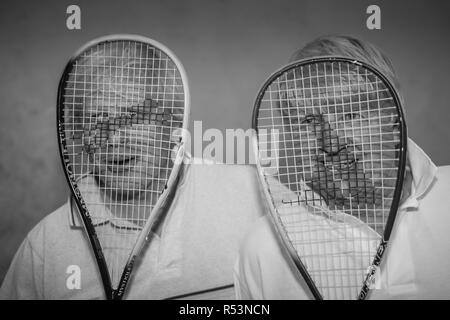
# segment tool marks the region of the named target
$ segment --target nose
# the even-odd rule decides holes
[[[128,140],[126,137],[126,131],[121,128],[118,129],[109,131],[109,136],[106,142],[107,144],[112,145],[121,145],[126,144]]]
[[[319,150],[325,153],[331,157],[339,155],[340,152],[347,149],[347,144],[345,140],[337,134],[336,130],[334,129],[328,121],[322,119],[322,120],[315,129],[315,135],[316,133],[319,149]]]
[[[95,127],[94,134],[95,143],[97,147],[101,147],[107,144],[111,145],[114,144],[121,144],[125,143],[126,139],[123,129],[130,125],[130,120],[125,117],[119,117],[117,118],[111,118],[105,121],[98,122]]]

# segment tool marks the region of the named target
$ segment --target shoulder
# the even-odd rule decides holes
[[[58,233],[62,231],[63,229],[66,230],[70,228],[70,214],[69,205],[67,201],[65,204],[64,204],[54,211],[46,216],[31,230],[27,236],[28,240],[32,240],[38,237],[44,233],[48,233],[52,234],[56,232]]]
[[[207,234],[213,238],[218,237],[238,237],[240,241],[245,233],[249,231],[255,219],[264,213],[264,203],[260,196],[259,187],[254,167],[242,165],[208,164],[197,164],[193,163],[185,166],[182,183],[178,187],[174,208],[183,212],[183,224],[185,228],[189,227],[203,235]],[[232,241],[228,238],[227,242]]]
[[[448,202],[450,201],[450,199],[448,196],[450,188],[450,165],[445,166],[441,166],[437,167],[437,171],[433,182],[430,188],[429,188],[421,201],[429,200],[435,202],[433,201],[438,201],[439,203]]]
[[[449,195],[450,187],[450,166],[440,166],[438,168],[433,182],[424,194],[419,198],[421,211],[427,212],[426,218],[435,223],[437,228],[441,229],[445,228],[448,231],[450,224],[450,216],[448,213],[448,208],[450,205],[450,199]]]
[[[438,179],[440,177],[444,179],[448,179],[445,181],[448,183],[450,183],[450,165],[445,165],[447,166],[439,166],[437,172]]]
[[[247,165],[230,165],[213,163],[215,164],[191,164],[186,176],[185,189],[193,193],[191,199],[197,201],[206,207],[213,206],[216,212],[226,211],[228,217],[235,215],[237,219],[244,218],[244,216],[261,216],[264,211],[264,203],[261,198],[255,167]]]
[[[215,181],[226,182],[226,184],[231,184],[241,182],[245,184],[252,184],[257,182],[256,170],[255,166],[249,165],[224,164],[210,161],[202,163],[195,162],[195,158],[192,163],[189,170],[197,179],[201,179],[205,181]]]
[[[450,189],[450,165],[445,165],[447,166],[439,166],[437,170],[436,178],[436,182],[437,186],[445,192],[447,192],[447,196]]]
[[[273,227],[269,217],[267,215],[258,219],[255,223],[252,230],[246,237],[241,246],[238,257],[234,268],[235,282],[239,291],[238,296],[245,298],[268,299],[311,299],[312,297],[305,282],[287,255],[279,241],[278,236]]]
[[[250,232],[246,236],[243,241],[240,250],[240,256],[248,258],[248,257],[252,257],[259,260],[268,257],[273,257],[274,254],[278,254],[280,251],[280,246],[278,242],[277,234],[273,227],[269,217],[267,214],[263,216],[258,218],[253,224]]]
[[[26,236],[16,253],[5,278],[0,293],[0,298],[17,299],[39,299],[45,296],[43,285],[44,281],[46,266],[52,263],[48,258],[48,251],[53,250],[59,243],[64,242],[66,237],[60,235],[68,226],[68,206],[64,205],[59,208],[41,220]],[[50,276],[54,278],[54,273]]]
[[[73,232],[81,228],[75,228],[71,223],[69,202],[67,202],[49,214],[40,221],[27,235],[25,241],[29,243],[30,247],[37,253],[44,256],[50,251],[60,247],[69,243],[74,243],[74,241],[78,241],[79,232]]]

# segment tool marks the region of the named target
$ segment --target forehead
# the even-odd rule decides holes
[[[76,109],[81,109],[85,112],[122,112],[133,106],[142,104],[144,100],[149,98],[165,102],[175,100],[183,94],[180,76],[173,61],[165,53],[146,44],[126,41],[118,41],[99,44],[85,51],[73,62],[66,88],[66,101]]]
[[[388,89],[382,80],[370,71],[357,65],[346,63],[334,63],[315,63],[297,67],[290,69],[285,72],[272,83],[272,89],[278,92],[281,107],[297,108],[300,113],[339,113],[374,110],[385,109],[386,105],[385,101],[392,99]]]

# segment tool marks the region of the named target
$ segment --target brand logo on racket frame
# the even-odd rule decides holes
[[[375,286],[377,285],[375,276],[376,274],[381,272],[379,267],[380,265],[383,254],[387,246],[387,242],[383,240],[382,240],[377,250],[377,252],[375,256],[371,266],[369,266],[367,274],[361,291],[359,297],[361,300],[365,299],[367,295],[371,289],[379,289]]]

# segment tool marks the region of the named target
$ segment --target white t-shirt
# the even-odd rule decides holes
[[[251,166],[229,165],[202,165],[192,164],[186,166],[171,206],[163,223],[160,236],[152,233],[152,238],[142,257],[141,262],[136,266],[124,297],[126,299],[162,299],[220,287],[225,288],[200,294],[185,296],[189,299],[233,299],[235,295],[233,288],[233,264],[237,255],[239,244],[252,222],[264,212],[258,195],[256,171]],[[105,299],[105,294],[96,263],[80,219],[76,213],[69,210],[69,204],[65,204],[40,222],[26,237],[15,256],[0,289],[0,299]],[[74,288],[73,281],[74,270],[80,271],[80,289]],[[105,228],[112,227],[105,223]]]
[[[411,194],[400,206],[388,246],[382,261],[376,285],[369,293],[367,299],[450,299],[450,291],[450,255],[450,166],[437,168],[428,157],[413,141],[408,140],[408,156],[412,177]],[[238,299],[314,299],[308,286],[282,248],[268,216],[264,216],[257,221],[250,234],[245,238],[235,265],[235,286]]]

